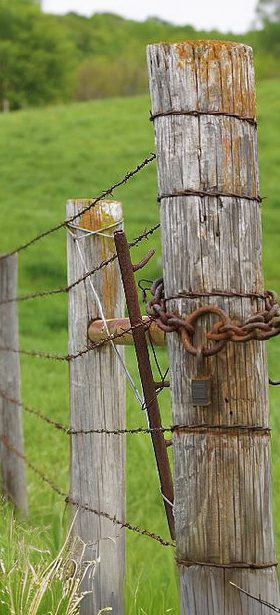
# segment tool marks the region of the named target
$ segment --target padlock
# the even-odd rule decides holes
[[[197,356],[197,377],[193,378],[191,382],[191,386],[192,402],[194,406],[207,406],[211,404],[211,376],[204,374],[204,358],[203,354],[202,349],[199,349]]]

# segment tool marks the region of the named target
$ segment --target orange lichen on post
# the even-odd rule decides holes
[[[207,81],[207,76],[212,70],[212,79],[208,84],[208,109],[210,113],[213,105],[213,110],[229,113],[235,113],[244,117],[256,118],[256,102],[252,64],[248,63],[248,55],[252,56],[252,51],[249,46],[228,41],[202,40],[188,41],[169,46],[174,48],[177,59],[177,67],[183,70],[188,66],[195,76],[197,82],[198,92]],[[208,111],[201,107],[201,101],[198,95],[197,104],[197,110]],[[213,75],[216,71],[216,79]]]
[[[105,261],[112,256],[115,250],[113,236],[114,232],[122,220],[122,211],[119,203],[112,200],[101,200],[89,210],[82,215],[79,227],[92,231],[98,231],[106,233],[106,237],[100,234],[99,238],[101,247],[101,261]],[[103,271],[102,294],[102,300],[104,312],[107,318],[113,317],[113,313],[116,300],[116,289],[115,278],[112,274],[109,267],[104,267]]]

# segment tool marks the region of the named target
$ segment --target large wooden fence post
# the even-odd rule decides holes
[[[181,291],[196,291],[201,297],[169,300],[166,305],[182,314],[191,313],[197,306],[209,303],[218,305],[238,321],[263,308],[263,300],[247,297],[203,296],[215,290],[257,294],[263,290],[256,133],[254,77],[251,48],[240,44],[210,41],[193,41],[184,43],[151,45],[148,49],[148,62],[157,151],[165,291],[166,297],[177,297]],[[230,581],[274,604],[279,604],[271,505],[270,449],[267,389],[268,382],[264,342],[229,343],[223,351],[205,361],[204,371],[212,378],[212,404],[206,407],[193,406],[191,382],[197,375],[197,360],[185,352],[176,333],[168,335],[174,423],[190,426],[174,436],[174,458],[175,516],[182,613],[193,615],[269,615],[270,610],[240,593],[230,585]],[[214,317],[205,316],[197,322],[196,344],[206,343],[205,333]]]
[[[10,400],[20,401],[20,370],[19,355],[13,352],[2,350],[0,354],[0,433],[7,443],[22,454],[23,450],[22,412],[20,405]],[[24,461],[9,448],[2,439],[0,443],[0,460],[2,485],[4,494],[25,514],[27,514],[27,497],[25,477]],[[18,334],[17,303],[13,302],[0,304],[0,347],[17,349],[19,345]],[[16,296],[17,292],[17,255],[0,260],[0,301],[4,302]]]
[[[125,425],[125,377],[119,359],[109,343],[70,362],[70,384],[71,426],[75,429],[123,429]],[[72,435],[71,442],[71,499],[121,519],[125,518],[125,437],[104,434]],[[124,530],[107,519],[79,509],[74,528],[75,534],[88,544],[85,555],[87,561],[96,561],[95,577],[87,576],[83,589],[94,592],[84,597],[80,611],[84,615],[95,615],[101,608],[110,607],[115,615],[123,615],[123,586],[125,562],[125,541]],[[114,230],[122,227],[122,209],[120,203],[112,201],[102,201],[93,208],[75,220],[75,227],[69,227],[68,244],[68,283],[70,284],[112,256],[115,250],[113,236]],[[95,293],[101,302],[105,318],[124,317],[124,298],[118,265],[116,260],[73,288],[69,294],[69,354],[76,353],[90,343],[87,337],[89,324],[92,319],[103,317]],[[77,214],[90,202],[86,200],[70,200],[67,205],[67,218]],[[96,231],[104,229],[104,235],[87,233],[87,231]],[[123,356],[123,349],[118,348],[118,352]]]

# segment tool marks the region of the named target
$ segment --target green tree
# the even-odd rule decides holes
[[[72,85],[71,79],[73,63],[73,47],[67,40],[56,21],[51,16],[43,14],[36,2],[24,0],[0,0],[0,108],[8,100],[11,108],[15,109],[29,105],[38,105],[62,99],[68,96]]]
[[[147,80],[145,63],[141,64],[128,55],[115,60],[102,56],[95,56],[85,60],[79,67],[76,74],[76,80],[74,90],[74,99],[80,101],[117,96],[130,96],[142,93],[147,91]]]
[[[268,77],[279,77],[280,43],[280,0],[259,0],[256,9],[256,13],[258,20],[262,23],[262,28],[258,34],[258,43],[261,54],[258,60],[260,67],[259,75],[263,72]]]
[[[259,0],[256,9],[256,13],[257,17],[264,25],[268,22],[280,23],[280,0]]]

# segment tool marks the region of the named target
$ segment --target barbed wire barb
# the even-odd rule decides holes
[[[242,588],[231,581],[229,581],[229,584],[253,600],[264,606],[268,607],[270,609],[275,612],[280,613],[280,608],[279,608],[272,604],[264,600],[259,596],[258,597],[243,589]]]
[[[10,443],[4,434],[0,434],[0,440],[6,448],[15,454],[19,458],[23,460],[27,467],[28,467],[47,485],[58,495],[63,498],[66,504],[70,504],[80,510],[90,512],[100,517],[106,518],[122,528],[125,528],[140,535],[148,537],[158,542],[163,546],[175,547],[175,543],[166,540],[160,536],[148,530],[132,524],[126,521],[117,519],[117,517],[108,513],[109,512],[100,511],[90,506],[86,503],[81,503],[73,498],[65,492],[49,477],[23,454],[12,445]]]
[[[110,258],[100,262],[100,264],[67,286],[48,290],[44,290],[35,292],[10,298],[0,301],[0,306],[6,304],[31,300],[48,296],[66,293],[70,291],[78,285],[86,280],[90,276],[94,275],[94,274],[115,261],[117,257],[115,252]],[[146,239],[150,236],[160,228],[160,224],[159,223],[145,230],[137,237],[129,243],[129,247],[133,248],[145,239]]]
[[[124,329],[119,333],[113,334],[97,342],[93,343],[89,346],[73,354],[67,354],[63,355],[50,353],[41,351],[30,351],[23,349],[19,349],[17,348],[0,346],[0,352],[10,352],[16,354],[33,358],[37,358],[45,360],[50,360],[62,362],[69,362],[75,360],[104,345],[110,343],[114,340],[122,337],[126,334],[130,332],[134,329],[142,326],[142,323],[140,323],[131,327]],[[149,325],[147,323],[147,328]]]
[[[101,192],[99,196],[94,199],[80,212],[40,233],[28,241],[22,244],[13,250],[0,256],[0,260],[3,260],[28,248],[47,236],[52,234],[65,227],[69,223],[73,222],[81,215],[91,210],[99,202],[109,196],[111,197],[114,190],[119,187],[125,184],[156,158],[156,154],[152,153],[148,156],[131,171],[126,172],[122,179],[116,182],[109,188]]]
[[[63,424],[48,416],[46,416],[42,410],[31,407],[25,404],[21,401],[16,399],[9,395],[4,391],[0,389],[0,396],[5,400],[22,408],[26,412],[53,426],[58,430],[60,430],[66,433],[69,433],[69,428]]]

